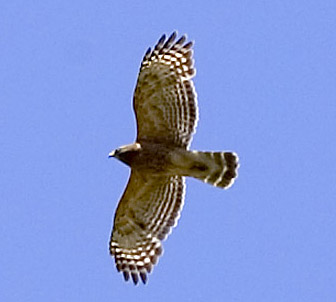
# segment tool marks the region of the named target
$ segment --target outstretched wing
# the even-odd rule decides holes
[[[144,57],[141,66],[135,91],[133,104],[137,120],[137,141],[141,143],[142,140],[146,140],[158,142],[166,142],[183,147],[188,147],[191,141],[197,123],[198,113],[196,95],[193,83],[191,79],[195,74],[193,58],[192,42],[185,43],[187,36],[182,36],[179,40],[175,41],[177,35],[175,31],[167,40],[164,34],[153,49],[149,48]]]
[[[163,250],[161,241],[163,241],[171,231],[176,224],[183,206],[184,196],[184,178],[177,176],[156,176],[144,174],[133,170],[130,177],[127,187],[119,203],[115,216],[113,229],[110,244],[110,252],[115,258],[116,266],[118,271],[122,272],[126,281],[131,277],[136,285],[140,277],[145,284],[148,276],[146,274],[151,272],[152,268],[156,263]]]

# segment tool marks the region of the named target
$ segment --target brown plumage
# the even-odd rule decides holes
[[[185,187],[184,180],[185,176],[193,177],[220,188],[229,188],[237,174],[238,158],[234,152],[204,152],[188,150],[197,122],[197,105],[195,89],[191,79],[195,74],[192,55],[193,42],[186,42],[186,35],[177,40],[175,31],[167,40],[164,34],[153,49],[148,49],[143,59],[135,91],[133,104],[137,120],[137,136],[136,143],[121,147],[110,153],[110,156],[118,159],[131,167],[131,175],[124,193],[118,205],[114,220],[114,224],[110,244],[110,251],[115,259],[117,270],[123,273],[125,280],[131,278],[136,285],[140,278],[145,284],[147,280],[147,273],[151,272],[163,250],[162,242],[176,224],[183,206]]]

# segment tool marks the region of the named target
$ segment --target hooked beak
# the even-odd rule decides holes
[[[114,150],[110,152],[108,156],[109,158],[114,157],[115,157],[116,153],[116,150]]]

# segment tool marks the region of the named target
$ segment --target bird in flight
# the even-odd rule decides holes
[[[124,278],[127,282],[131,277],[135,285],[141,279],[143,283],[147,283],[147,274],[151,272],[159,257],[163,253],[162,243],[177,223],[184,203],[185,183],[185,177],[193,177],[211,185],[221,188],[229,188],[237,176],[238,158],[234,152],[205,152],[188,150],[197,124],[198,114],[197,97],[192,79],[195,74],[193,55],[193,42],[188,42],[185,34],[177,40],[177,33],[173,32],[167,39],[164,34],[159,40],[153,49],[149,48],[145,54],[142,61],[134,94],[133,105],[137,122],[137,137],[135,143],[121,147],[113,151],[108,155],[123,162],[131,168],[130,178],[116,210],[113,228],[109,246],[110,252],[115,260],[117,270],[123,273]]]

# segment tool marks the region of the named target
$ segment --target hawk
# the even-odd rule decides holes
[[[176,41],[177,33],[173,32],[168,39],[164,34],[153,49],[149,48],[145,54],[142,61],[134,95],[133,104],[137,122],[137,137],[135,143],[121,147],[113,151],[108,155],[123,162],[131,168],[131,174],[126,188],[117,207],[109,248],[112,256],[114,256],[117,270],[123,273],[124,278],[127,282],[131,277],[135,285],[141,279],[144,284],[147,280],[147,274],[151,272],[163,251],[162,242],[169,234],[179,218],[184,203],[185,183],[185,176],[194,177],[204,182],[220,188],[229,188],[237,175],[238,157],[234,152],[210,152],[190,151],[189,147],[197,123],[198,113],[196,94],[192,80],[195,73],[192,47],[194,42],[188,42],[185,34]]]

